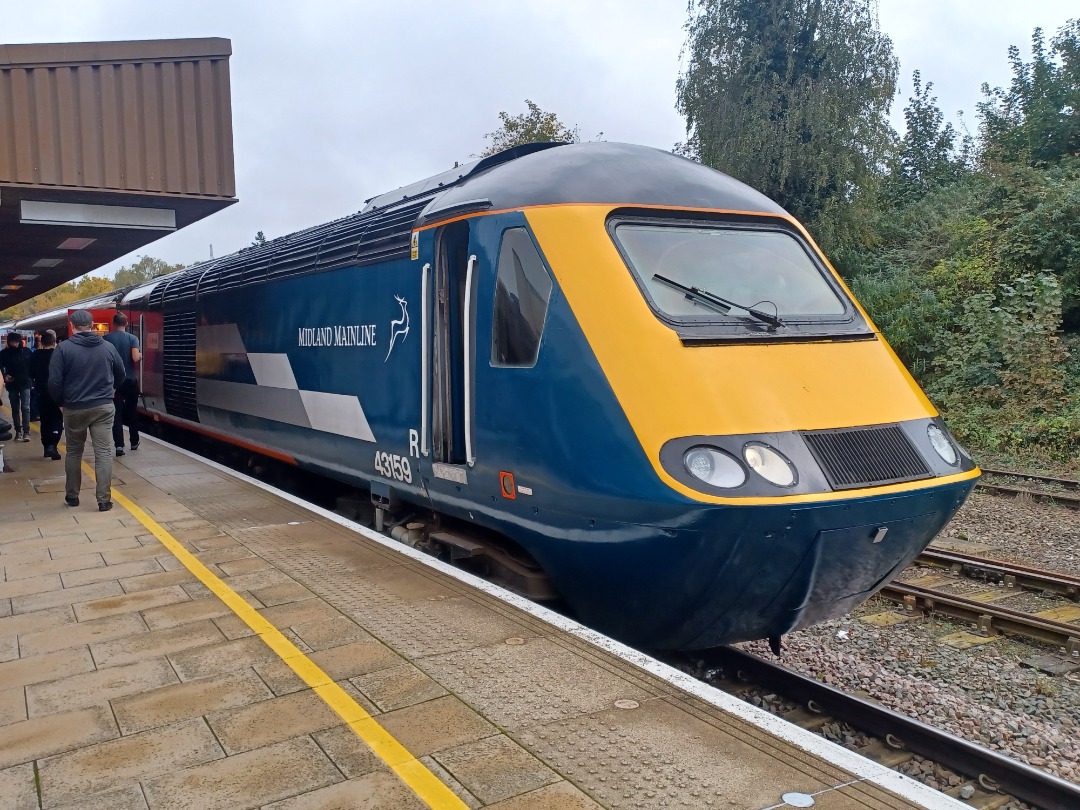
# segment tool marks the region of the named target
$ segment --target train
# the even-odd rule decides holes
[[[370,199],[355,214],[186,268],[130,289],[114,302],[143,343],[141,411],[146,419],[201,434],[345,483],[364,493],[375,528],[538,599],[554,599],[581,622],[638,648],[663,651],[703,649],[745,640],[769,639],[777,650],[783,635],[853,610],[913,560],[961,507],[981,473],[804,227],[771,199],[719,171],[662,150],[625,143],[521,145]]]

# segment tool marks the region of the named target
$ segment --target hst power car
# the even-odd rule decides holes
[[[371,491],[377,525],[418,546],[488,569],[501,581],[537,597],[558,596],[580,620],[629,643],[652,649],[697,649],[740,640],[771,638],[851,610],[919,554],[962,504],[980,473],[802,226],[771,200],[720,172],[656,149],[612,143],[536,144],[515,148],[376,198],[354,215],[188,268],[129,291],[119,304],[142,339],[144,408],[154,418],[249,448]]]

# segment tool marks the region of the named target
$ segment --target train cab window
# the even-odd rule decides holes
[[[828,281],[823,268],[811,258],[809,251],[795,235],[780,228],[733,225],[693,224],[668,224],[623,221],[616,226],[613,235],[655,309],[667,319],[682,323],[708,321],[748,321],[747,308],[751,307],[787,323],[843,320],[852,311],[839,288]],[[716,297],[734,306],[716,305]]]
[[[497,367],[532,367],[536,363],[552,286],[552,282],[537,249],[525,228],[512,228],[504,232],[498,260],[494,307],[491,364]]]

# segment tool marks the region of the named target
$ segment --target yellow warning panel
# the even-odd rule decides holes
[[[958,649],[965,649],[994,642],[998,640],[1001,636],[983,636],[961,631],[938,638],[938,643]]]
[[[879,613],[873,614],[861,617],[860,621],[878,627],[888,627],[915,618],[915,616],[891,611],[886,611]]]
[[[1034,615],[1051,620],[1063,622],[1072,622],[1080,620],[1080,606],[1072,605],[1066,605],[1049,609],[1035,613]],[[1079,633],[1080,628],[1077,628]]]

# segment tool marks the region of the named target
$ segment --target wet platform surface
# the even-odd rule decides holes
[[[85,476],[81,507],[68,509],[63,502],[63,463],[42,459],[39,442],[4,444],[11,471],[0,480],[0,808],[275,808],[359,808],[486,807],[510,810],[613,808],[785,808],[783,794],[811,794],[817,809],[951,807],[951,800],[865,761],[860,773],[774,735],[582,638],[299,505],[149,438],[114,465],[114,510],[97,512],[91,477]],[[905,799],[881,785],[908,792]]]

